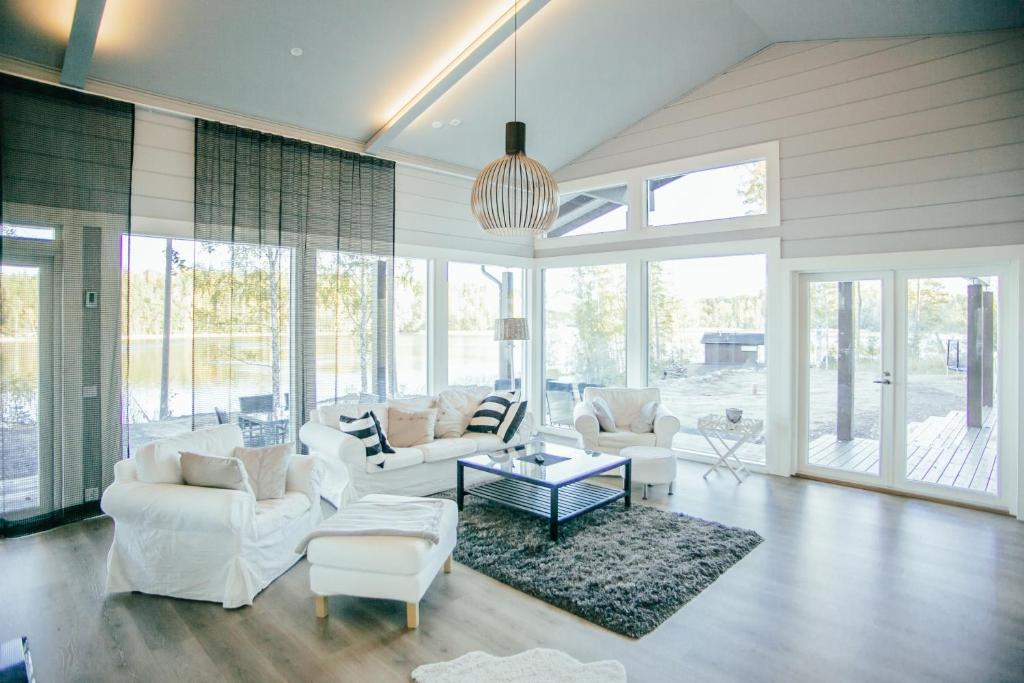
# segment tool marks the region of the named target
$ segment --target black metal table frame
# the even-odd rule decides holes
[[[631,460],[598,468],[557,484],[546,484],[513,472],[503,472],[470,463],[464,463],[461,459],[457,461],[457,503],[459,511],[463,510],[466,495],[473,495],[548,520],[551,540],[558,541],[558,525],[623,498],[625,507],[631,507]],[[589,478],[621,467],[625,469],[623,490],[583,482]],[[464,467],[497,475],[502,478],[467,490],[464,485]],[[549,490],[549,499],[546,511],[536,506],[530,508],[522,502],[523,488],[529,488],[539,492],[545,489]],[[571,511],[564,515],[560,514],[560,491],[573,496]],[[511,491],[505,482],[516,482]]]

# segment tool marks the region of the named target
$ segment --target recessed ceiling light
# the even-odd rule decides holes
[[[303,53],[303,49],[299,47],[294,47],[290,49],[290,54],[295,57],[301,56]]]
[[[437,129],[441,129],[444,125],[443,121],[437,120],[436,120],[431,123],[432,128]]]
[[[449,121],[449,125],[454,127],[458,127],[462,122],[459,118],[454,118]]]

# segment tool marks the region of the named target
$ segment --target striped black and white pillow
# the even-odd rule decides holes
[[[527,410],[527,401],[513,403],[508,410],[497,432],[497,436],[505,443],[509,443],[515,437],[518,430],[525,417]]]
[[[386,454],[395,452],[388,442],[377,417],[371,410],[356,418],[343,415],[339,415],[339,426],[341,431],[360,439],[363,443],[368,463],[383,468]]]
[[[485,433],[496,434],[516,396],[515,392],[496,392],[484,398],[471,419],[467,428],[467,432]]]

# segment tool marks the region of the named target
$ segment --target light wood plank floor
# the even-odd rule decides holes
[[[986,414],[981,427],[968,428],[964,411],[951,411],[947,415],[928,417],[925,421],[907,424],[907,476],[910,480],[957,487],[995,495],[998,491],[998,476],[996,411],[987,408]],[[849,441],[837,441],[833,434],[825,434],[812,441],[808,447],[808,461],[814,465],[864,473],[878,473],[879,461],[879,443],[876,439],[856,438]]]
[[[417,664],[448,659],[475,649],[506,655],[537,646],[560,648],[585,661],[615,657],[624,663],[633,681],[1024,681],[1024,525],[1008,517],[806,480],[751,475],[739,486],[728,473],[701,478],[705,465],[682,462],[674,497],[657,488],[648,503],[759,531],[767,540],[648,637],[637,640],[620,637],[457,564],[452,574],[438,576],[421,605],[421,628],[405,631],[405,607],[399,602],[332,598],[329,619],[317,622],[304,560],[257,597],[253,607],[227,611],[217,605],[135,594],[106,597],[102,591],[111,523],[103,517],[30,537],[0,541],[0,639],[29,635],[40,681],[404,681]]]

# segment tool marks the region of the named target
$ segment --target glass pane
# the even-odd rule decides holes
[[[512,376],[518,384],[521,380],[524,366],[522,342],[498,342],[494,340],[496,320],[501,317],[523,317],[523,270],[495,266],[453,262],[448,264],[448,383],[453,386],[466,385],[510,386]]]
[[[123,317],[125,328],[126,411],[129,448],[133,451],[147,442],[192,430],[192,369],[193,281],[195,245],[194,241],[138,236],[122,239],[124,271],[122,275],[126,309]],[[213,408],[207,408],[207,424],[214,424]],[[199,347],[212,342],[208,339],[196,340]]]
[[[648,203],[647,226],[662,226],[751,215],[764,214],[767,210],[766,179],[766,161],[762,159],[746,163],[651,179],[647,181]]]
[[[974,278],[910,278],[907,290],[907,454],[906,477],[910,480],[960,488],[982,493],[998,494],[997,412],[998,396],[996,359],[998,338],[997,325],[998,280],[994,277]]]
[[[712,453],[709,445],[697,430],[697,419],[709,413],[723,414],[727,408],[740,408],[745,416],[764,420],[766,391],[765,316],[766,261],[763,255],[739,256],[662,261],[649,263],[649,360],[648,385],[660,389],[662,403],[680,419],[680,431],[673,442],[677,447],[699,452]],[[743,459],[764,463],[765,451],[763,438],[745,445],[736,453]]]
[[[316,400],[318,404],[340,401],[376,401],[387,392],[382,385],[382,374],[377,372],[378,363],[376,342],[377,312],[377,285],[378,269],[383,262],[374,257],[333,251],[322,250],[317,253],[316,368]]]
[[[879,474],[881,398],[881,385],[874,382],[882,377],[881,300],[881,282],[876,280],[837,282],[811,282],[808,288],[808,368],[809,386],[808,429],[808,461],[812,465],[875,475]]]
[[[427,393],[427,359],[428,349],[427,326],[427,261],[422,259],[394,258],[395,278],[394,282],[395,300],[395,394],[399,396],[421,395]]]
[[[563,194],[559,200],[559,213],[553,228],[544,236],[549,237],[590,234],[626,230],[628,222],[627,188],[624,184],[612,187],[588,191]]]
[[[255,446],[292,441],[293,437],[289,413],[291,401],[290,386],[291,371],[290,332],[292,250],[283,247],[237,243],[197,242],[195,248],[195,274],[193,324],[195,329],[193,340],[194,421],[197,428],[217,423],[221,418],[237,422],[242,429],[246,445]]]
[[[580,398],[586,385],[625,386],[626,340],[626,268],[624,264],[545,269],[543,274],[544,316],[544,424],[571,427],[573,406]]]
[[[7,513],[36,508],[40,505],[39,477],[40,455],[39,401],[40,397],[40,273],[38,268],[3,265],[0,269],[0,295],[0,372],[2,392],[0,396],[0,446],[4,465],[2,476],[1,513]]]

